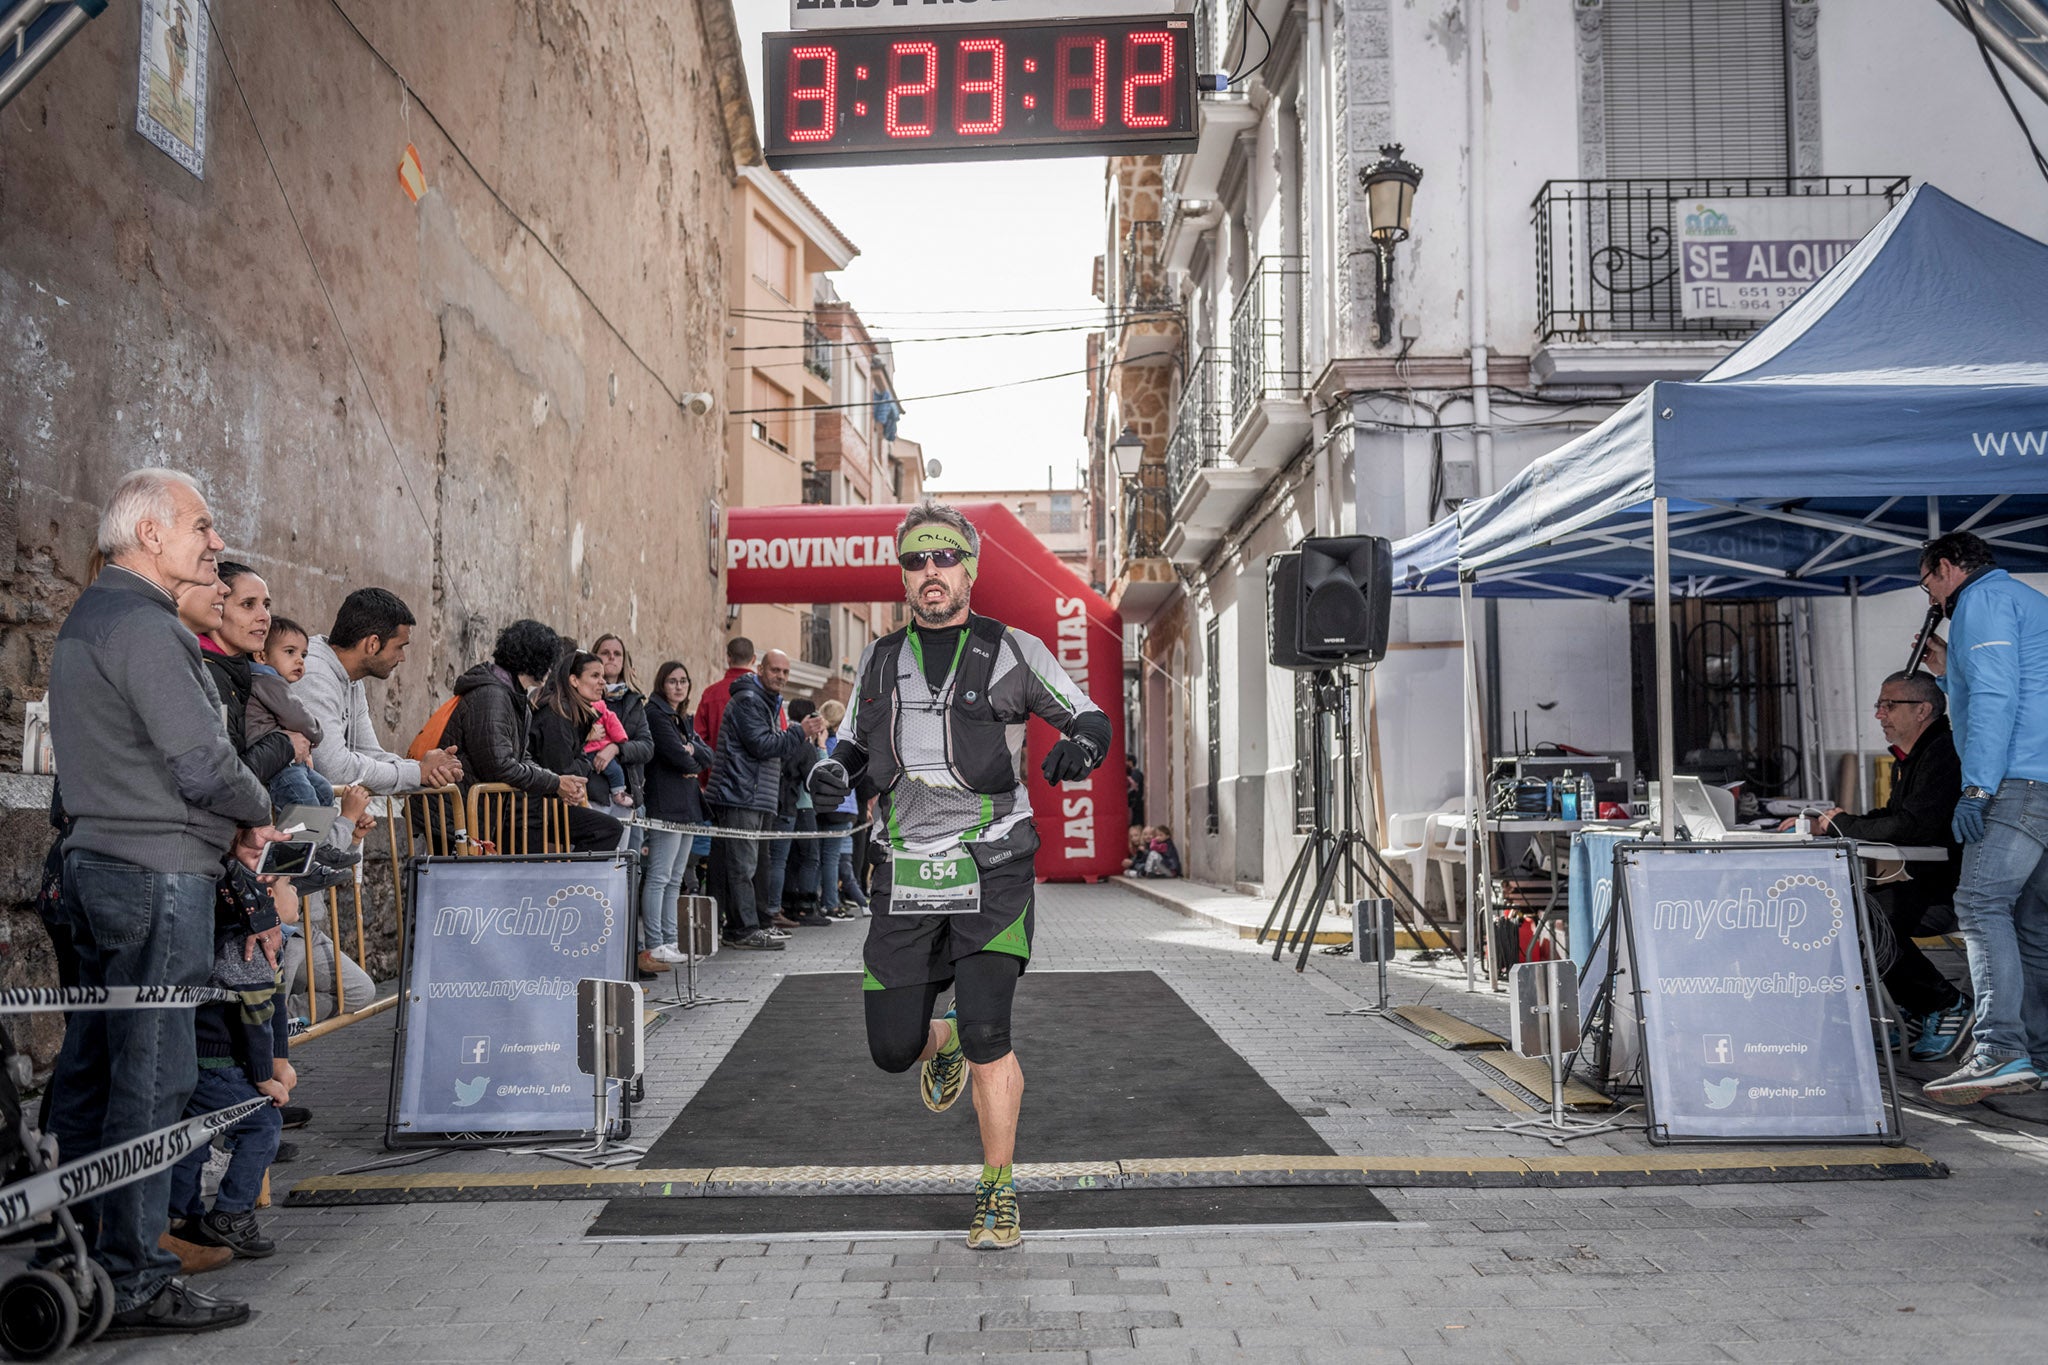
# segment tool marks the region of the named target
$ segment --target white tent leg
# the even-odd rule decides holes
[[[1674,700],[1674,664],[1671,637],[1672,632],[1669,509],[1666,497],[1653,498],[1653,534],[1657,729],[1660,824],[1659,838],[1668,842],[1675,837],[1675,802],[1672,798],[1675,773]]]
[[[1467,816],[1465,946],[1466,989],[1471,992],[1477,988],[1476,948],[1480,921],[1478,888],[1481,884],[1478,874],[1484,828],[1479,802],[1475,797],[1475,768],[1478,762],[1474,731],[1476,676],[1470,620],[1471,591],[1470,582],[1461,577],[1459,585],[1463,674],[1463,754],[1464,786]]]

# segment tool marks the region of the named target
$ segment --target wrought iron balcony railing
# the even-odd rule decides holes
[[[1260,400],[1271,397],[1299,397],[1306,383],[1301,323],[1307,271],[1305,257],[1267,256],[1256,261],[1231,318],[1230,411],[1233,431],[1242,426]]]
[[[804,664],[830,669],[835,663],[832,640],[831,621],[829,614],[815,612],[802,618],[801,657]]]
[[[1181,497],[1199,469],[1216,467],[1223,462],[1227,444],[1226,422],[1223,398],[1232,373],[1231,353],[1215,348],[1204,348],[1188,371],[1166,452],[1168,507]]]
[[[1171,519],[1171,499],[1163,477],[1165,472],[1160,465],[1142,466],[1139,480],[1125,484],[1121,518],[1121,563],[1126,564],[1136,560],[1164,557],[1163,543]]]
[[[1131,221],[1120,254],[1118,291],[1119,305],[1124,315],[1171,310],[1175,306],[1163,259],[1163,222],[1153,219]]]
[[[1537,264],[1537,340],[1639,340],[1669,337],[1738,338],[1756,329],[1757,323],[1723,318],[1685,318],[1682,308],[1674,206],[1690,199],[1743,197],[1881,195],[1894,204],[1910,186],[1904,177],[1702,177],[1660,179],[1552,180],[1542,187],[1532,205]]]
[[[807,318],[803,322],[804,365],[807,370],[819,378],[827,381],[831,380],[833,367],[833,347],[830,340],[816,322]]]

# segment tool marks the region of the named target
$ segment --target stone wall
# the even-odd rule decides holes
[[[532,614],[583,640],[616,629],[641,661],[682,656],[698,676],[716,676],[718,583],[711,541],[722,444],[719,419],[681,412],[672,395],[721,388],[724,281],[735,148],[751,156],[751,128],[730,97],[736,61],[726,0],[455,0],[437,5],[341,0],[362,36],[321,0],[217,9],[204,180],[195,178],[135,133],[137,7],[119,5],[85,28],[0,119],[0,445],[7,462],[0,528],[6,591],[0,618],[0,763],[19,753],[23,700],[42,694],[51,640],[83,579],[98,506],[125,470],[169,463],[201,477],[231,550],[266,575],[279,611],[322,630],[348,589],[373,582],[397,590],[420,619],[410,660],[372,700],[396,748],[507,620]],[[428,188],[416,205],[401,188],[397,167],[414,145]]]

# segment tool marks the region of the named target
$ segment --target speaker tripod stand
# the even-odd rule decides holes
[[[1359,829],[1359,805],[1352,763],[1335,764],[1332,754],[1339,746],[1347,756],[1354,751],[1352,679],[1336,670],[1320,669],[1312,672],[1312,716],[1311,779],[1313,795],[1313,827],[1292,865],[1256,941],[1262,945],[1279,924],[1272,955],[1274,961],[1291,948],[1296,954],[1296,972],[1304,972],[1324,907],[1335,893],[1341,875],[1346,904],[1352,903],[1357,886],[1371,887],[1373,896],[1388,900],[1395,916],[1419,944],[1426,942],[1418,923],[1428,923],[1428,914]],[[1332,791],[1340,786],[1338,818],[1332,819]],[[1333,783],[1333,769],[1341,766],[1341,779]]]

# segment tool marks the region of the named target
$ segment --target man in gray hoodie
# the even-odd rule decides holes
[[[209,976],[216,887],[228,855],[254,866],[261,846],[275,839],[267,791],[242,762],[227,733],[221,703],[193,636],[178,620],[175,597],[185,588],[213,582],[222,542],[196,483],[177,471],[145,468],[122,479],[100,520],[97,541],[108,564],[79,598],[56,639],[50,678],[51,733],[72,830],[64,846],[65,909],[80,959],[80,986],[202,986]],[[65,1160],[112,1148],[179,1120],[197,1079],[193,1015],[186,1009],[73,1013],[53,1078],[52,1129]],[[113,1278],[116,1314],[108,1338],[213,1330],[247,1320],[248,1305],[194,1293],[174,1278],[179,1258],[159,1245],[168,1225],[169,1168],[92,1199],[82,1210],[93,1253]],[[252,924],[260,949],[274,960],[278,933],[272,924]]]

